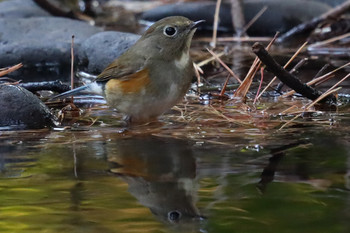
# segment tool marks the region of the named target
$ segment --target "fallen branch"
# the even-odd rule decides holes
[[[283,67],[285,70],[292,62],[300,53],[305,47],[307,44],[307,42],[305,42],[295,53]],[[272,79],[259,95],[258,98],[259,99],[262,95],[273,83],[276,79],[277,78],[276,76],[272,78]]]
[[[289,73],[293,74],[297,72],[299,68],[303,66],[308,60],[308,58],[304,58],[300,60],[289,72]],[[276,92],[281,94],[281,91],[284,86],[284,83],[281,82],[276,86],[275,91]],[[282,67],[285,68],[287,67]]]
[[[276,76],[286,85],[308,99],[315,100],[322,95],[322,93],[307,85],[302,83],[297,77],[287,71],[274,60],[268,53],[265,49],[263,45],[259,43],[255,43],[252,48],[253,51],[266,66],[267,69],[272,72]],[[326,102],[332,103],[336,101],[334,95],[329,95],[321,101]]]
[[[347,63],[337,68],[332,71],[314,79],[308,82],[307,81],[307,85],[318,85],[324,82],[330,78],[334,73],[348,66],[350,66],[350,62]],[[282,95],[282,97],[287,97],[294,94],[296,92],[293,90],[290,91]]]
[[[84,14],[70,10],[68,11],[63,10],[57,7],[48,1],[46,0],[33,0],[36,4],[49,13],[54,16],[63,17],[74,19],[83,20],[91,22],[93,22],[93,19],[90,17]]]
[[[55,80],[57,81],[38,82],[21,83],[19,84],[18,85],[26,89],[31,92],[34,92],[44,90],[49,90],[55,92],[62,93],[70,90],[70,88],[68,85],[64,84],[63,85],[61,81]]]
[[[350,0],[349,0],[323,14],[320,16],[313,18],[312,20],[299,25],[291,29],[279,37],[278,42],[282,42],[293,37],[297,35],[302,35],[300,34],[308,33],[315,29],[322,21],[329,19],[333,19],[338,17],[346,12],[350,9]]]

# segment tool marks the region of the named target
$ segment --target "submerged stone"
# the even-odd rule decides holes
[[[54,126],[55,118],[50,111],[42,101],[33,94],[25,89],[18,86],[10,85],[0,85],[0,128],[9,129],[39,129]]]

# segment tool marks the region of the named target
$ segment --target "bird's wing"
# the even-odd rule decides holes
[[[97,82],[105,82],[110,80],[111,79],[128,79],[134,76],[131,75],[138,72],[146,68],[145,65],[145,59],[137,59],[137,61],[130,61],[124,60],[123,64],[121,64],[120,59],[117,59],[109,65],[103,70],[101,74],[99,74],[95,80]]]

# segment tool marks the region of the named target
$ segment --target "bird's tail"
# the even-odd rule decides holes
[[[83,91],[86,90],[90,89],[90,84],[86,85],[76,88],[72,90],[67,91],[63,93],[57,95],[49,99],[49,100],[53,100],[61,98],[63,98],[75,95],[75,94]]]

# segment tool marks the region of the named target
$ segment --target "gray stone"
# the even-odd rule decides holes
[[[0,85],[0,130],[2,126],[2,128],[9,127],[9,129],[38,129],[47,127],[54,126],[55,119],[46,106],[42,101],[33,94],[25,89],[18,86],[10,85]]]
[[[75,37],[75,47],[78,52],[81,43],[86,39],[96,33],[102,31],[100,28],[94,27],[84,22],[65,18],[53,17],[34,17],[30,18],[0,19],[0,67],[9,66],[21,62],[26,66],[35,66],[49,64],[59,64],[61,65],[70,64],[70,56],[71,38],[73,34]]]
[[[291,1],[277,0],[244,0],[244,12],[247,23],[265,6],[269,7],[250,28],[248,31],[248,35],[261,36],[269,36],[274,35],[277,31],[284,32],[301,23],[311,19],[316,16],[318,16],[332,8],[329,5],[310,0],[295,0]],[[165,5],[155,8],[145,12],[141,15],[141,18],[148,21],[156,21],[167,16],[180,15],[187,17],[193,20],[199,20],[203,19],[207,21],[202,26],[202,28],[212,30],[213,21],[213,17],[215,10],[215,2],[207,1],[209,2],[190,2]],[[231,12],[231,8],[229,3],[222,3],[220,10],[219,30],[226,31],[233,31]]]
[[[79,69],[96,74],[100,72],[111,62],[120,55],[128,48],[135,43],[139,36],[134,34],[118,32],[103,32],[101,28],[95,27],[81,21],[51,16],[34,3],[32,0],[9,0],[0,2],[0,67],[4,67],[19,63],[23,63],[25,67],[9,75],[15,77],[30,73],[33,80],[39,81],[43,78],[48,79],[52,76],[62,75],[63,78],[67,76],[71,62],[71,36],[75,35],[75,44],[74,42],[76,64],[79,64]],[[42,72],[45,77],[39,78]]]
[[[80,66],[84,67],[84,70],[90,73],[97,74],[101,72],[104,68],[123,53],[138,40],[141,36],[135,34],[119,32],[111,31],[107,31],[98,33],[92,36],[82,43],[80,51],[78,56],[80,61]]]
[[[23,18],[43,16],[49,16],[50,14],[41,8],[37,5],[31,0],[11,0],[0,2],[0,17],[3,18]]]
[[[341,4],[347,0],[316,0],[314,1],[325,3],[333,7],[334,7]]]

